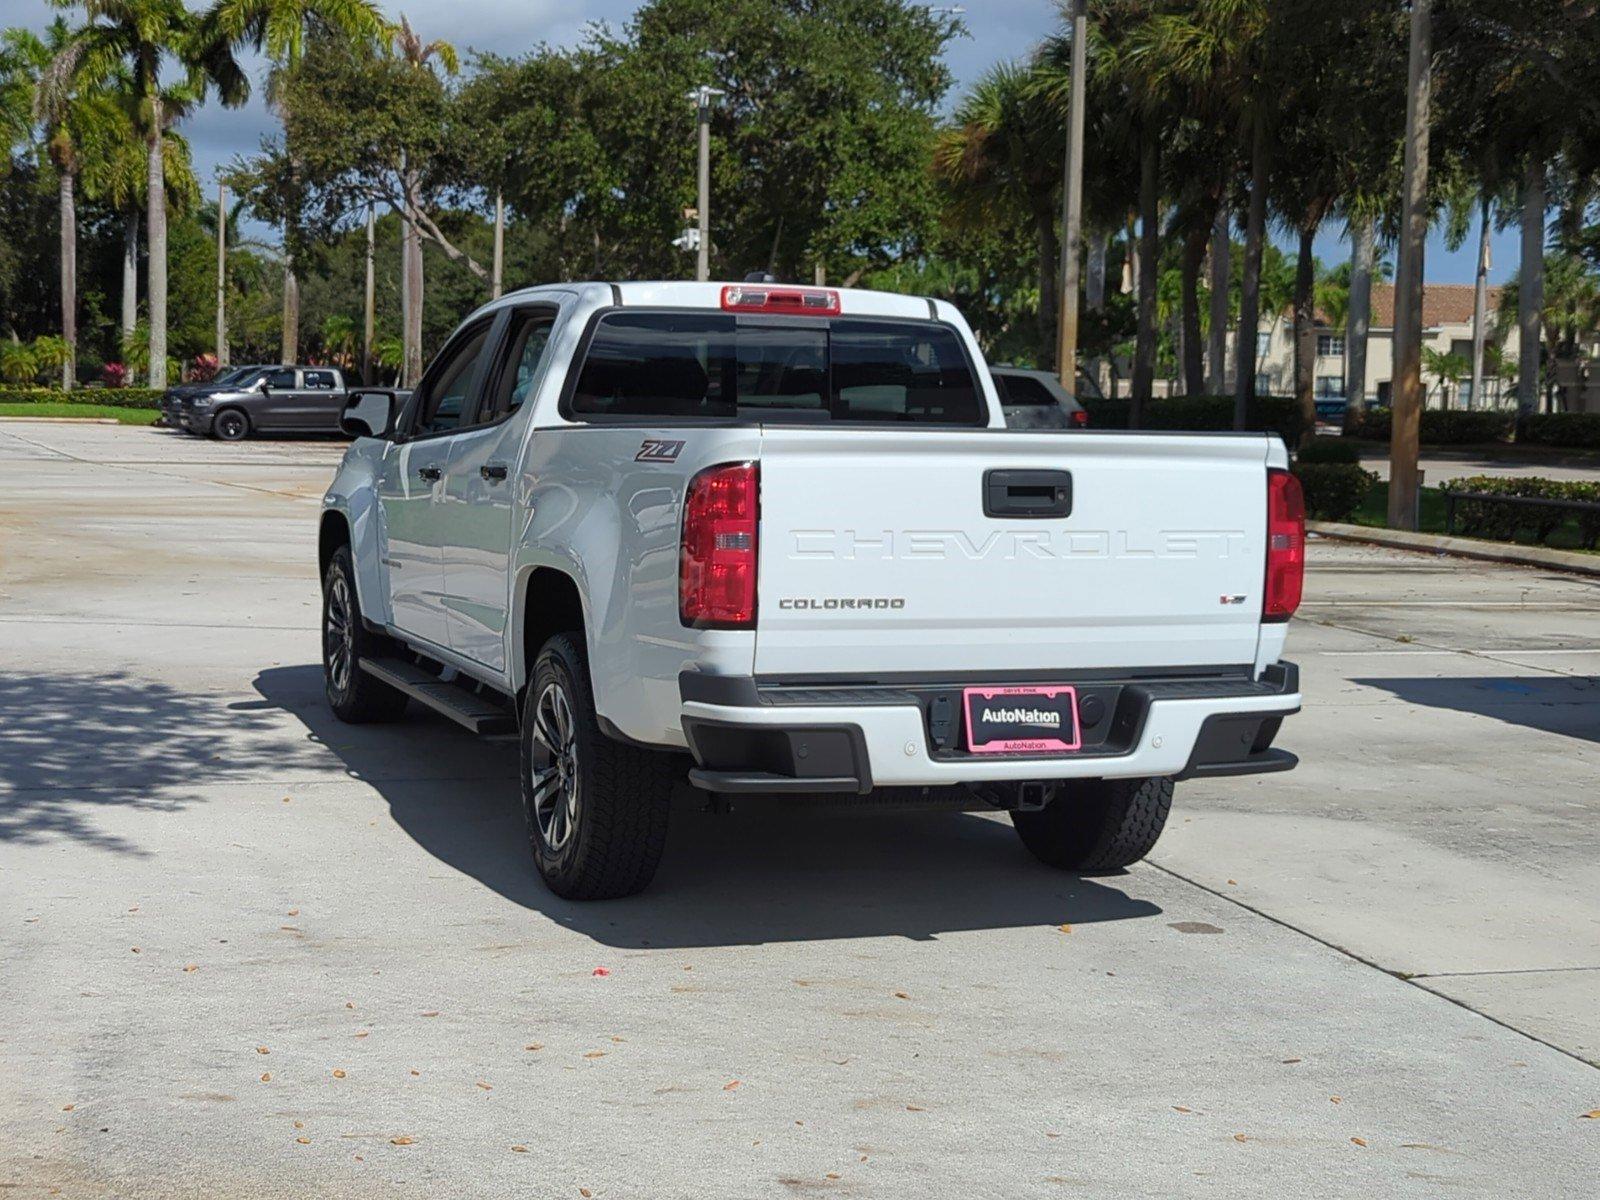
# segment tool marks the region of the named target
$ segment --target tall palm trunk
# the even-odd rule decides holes
[[[1521,255],[1518,296],[1519,353],[1518,408],[1523,415],[1535,412],[1539,409],[1541,333],[1544,283],[1543,255],[1546,196],[1546,167],[1542,159],[1535,153],[1529,155],[1525,168],[1522,202],[1521,235]]]
[[[137,324],[137,271],[139,218],[136,210],[129,210],[124,216],[120,332],[124,341],[133,335]]]
[[[363,347],[361,365],[361,376],[364,385],[373,386],[373,346],[375,335],[375,208],[369,204],[366,223],[366,243],[364,289]]]
[[[1346,428],[1352,428],[1365,411],[1367,358],[1371,313],[1371,288],[1376,255],[1376,222],[1369,217],[1357,219],[1353,227],[1352,236],[1353,244],[1346,338]]]
[[[1432,0],[1414,0],[1410,14],[1406,130],[1403,160],[1402,213],[1395,297],[1393,396],[1391,411],[1390,479],[1387,519],[1389,527],[1413,531],[1419,528],[1421,472],[1419,466],[1420,426],[1424,397],[1421,368],[1425,244],[1428,224],[1427,197],[1432,71]]]
[[[1244,259],[1242,267],[1240,314],[1236,337],[1236,367],[1234,429],[1245,429],[1250,405],[1255,396],[1256,348],[1259,319],[1259,289],[1265,225],[1268,161],[1265,117],[1258,114],[1254,119],[1252,136],[1250,196],[1247,214]]]
[[[420,210],[420,190],[415,174],[407,167],[404,177],[404,197],[405,209],[402,231],[404,310],[404,353],[403,370],[404,386],[415,386],[422,372],[422,312],[425,294],[420,234],[415,223],[416,215]]]
[[[1140,217],[1140,235],[1138,245],[1138,288],[1136,344],[1129,419],[1131,428],[1139,428],[1142,424],[1144,406],[1152,397],[1157,336],[1156,310],[1159,198],[1159,150],[1157,140],[1150,132],[1141,134],[1139,203]]]
[[[497,299],[501,296],[503,288],[504,234],[505,229],[503,192],[497,191],[495,201],[495,214],[493,244],[493,260],[491,286],[491,298]]]
[[[1181,335],[1184,394],[1192,396],[1203,394],[1205,383],[1200,308],[1198,293],[1200,277],[1211,232],[1205,225],[1195,224],[1187,231],[1181,264],[1182,290]]]
[[[1056,215],[1047,205],[1038,209],[1035,214],[1040,302],[1037,316],[1038,338],[1037,358],[1039,369],[1049,370],[1055,367],[1057,344],[1057,327],[1061,257],[1059,230]]]
[[[168,285],[166,213],[163,150],[163,127],[162,104],[159,92],[151,89],[151,131],[148,138],[147,207],[149,341],[149,386],[154,389],[165,389],[167,385],[167,301]]]
[[[1315,437],[1316,413],[1314,388],[1316,343],[1314,296],[1315,283],[1313,245],[1317,224],[1309,222],[1300,228],[1293,301],[1294,367],[1296,398],[1301,421],[1300,445]]]
[[[219,370],[228,366],[230,361],[228,339],[226,308],[227,275],[226,270],[226,186],[219,183],[216,240],[217,259],[215,335],[217,361]]]
[[[67,348],[67,356],[62,365],[62,390],[68,392],[74,387],[76,375],[77,302],[76,291],[76,235],[75,174],[70,170],[64,169],[59,172],[58,190],[60,225],[60,279],[62,336]]]
[[[1482,407],[1487,310],[1487,280],[1489,264],[1491,200],[1487,192],[1480,198],[1480,227],[1474,291],[1471,378],[1468,402],[1469,408]]]
[[[1085,306],[1088,311],[1099,311],[1104,304],[1109,234],[1096,231],[1088,240],[1085,292]]]
[[[1209,283],[1210,293],[1208,342],[1207,351],[1208,373],[1206,384],[1208,394],[1221,396],[1226,393],[1226,338],[1229,310],[1228,284],[1231,252],[1229,231],[1230,216],[1227,204],[1222,202],[1218,209],[1211,234]]]
[[[281,323],[281,345],[280,359],[283,365],[294,365],[298,360],[298,330],[300,315],[300,297],[298,279],[295,271],[293,255],[288,246],[288,230],[286,226],[285,233],[284,268]]]

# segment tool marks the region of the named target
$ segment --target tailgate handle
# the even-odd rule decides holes
[[[1057,470],[990,469],[984,473],[983,494],[984,515],[991,517],[1057,518],[1069,516],[1072,508],[1072,480],[1070,472]]]

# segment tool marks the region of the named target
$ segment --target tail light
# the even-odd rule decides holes
[[[1071,412],[1069,419],[1071,427],[1078,428],[1087,428],[1089,425],[1089,416],[1086,410],[1079,408]]]
[[[788,287],[776,285],[740,285],[723,287],[721,295],[721,306],[724,310],[786,315],[835,316],[841,312],[840,294],[836,291],[825,289]]]
[[[1269,622],[1286,622],[1297,609],[1302,599],[1305,561],[1305,515],[1302,488],[1298,479],[1286,470],[1268,469],[1267,553],[1263,611],[1263,620]]]
[[[752,462],[711,467],[697,474],[687,487],[682,528],[679,584],[680,618],[684,625],[696,628],[749,628],[755,625],[758,524],[758,466]]]

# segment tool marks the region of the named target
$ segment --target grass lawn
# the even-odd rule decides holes
[[[160,415],[158,410],[108,405],[38,402],[0,402],[0,417],[64,417],[114,419],[120,423],[131,425],[152,425]]]
[[[1350,518],[1351,523],[1374,527],[1385,527],[1387,522],[1388,483],[1384,481],[1374,486],[1363,504]],[[1423,488],[1419,526],[1422,532],[1444,534],[1446,527],[1445,503],[1441,489]],[[1543,544],[1553,548],[1572,550],[1583,550],[1576,521],[1569,517]],[[1534,544],[1530,538],[1517,538],[1518,544]]]

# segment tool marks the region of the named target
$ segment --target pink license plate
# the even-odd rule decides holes
[[[1075,687],[1065,685],[1040,685],[989,688],[977,687],[964,689],[965,726],[968,750],[973,753],[1044,753],[1077,751],[1081,746]]]

